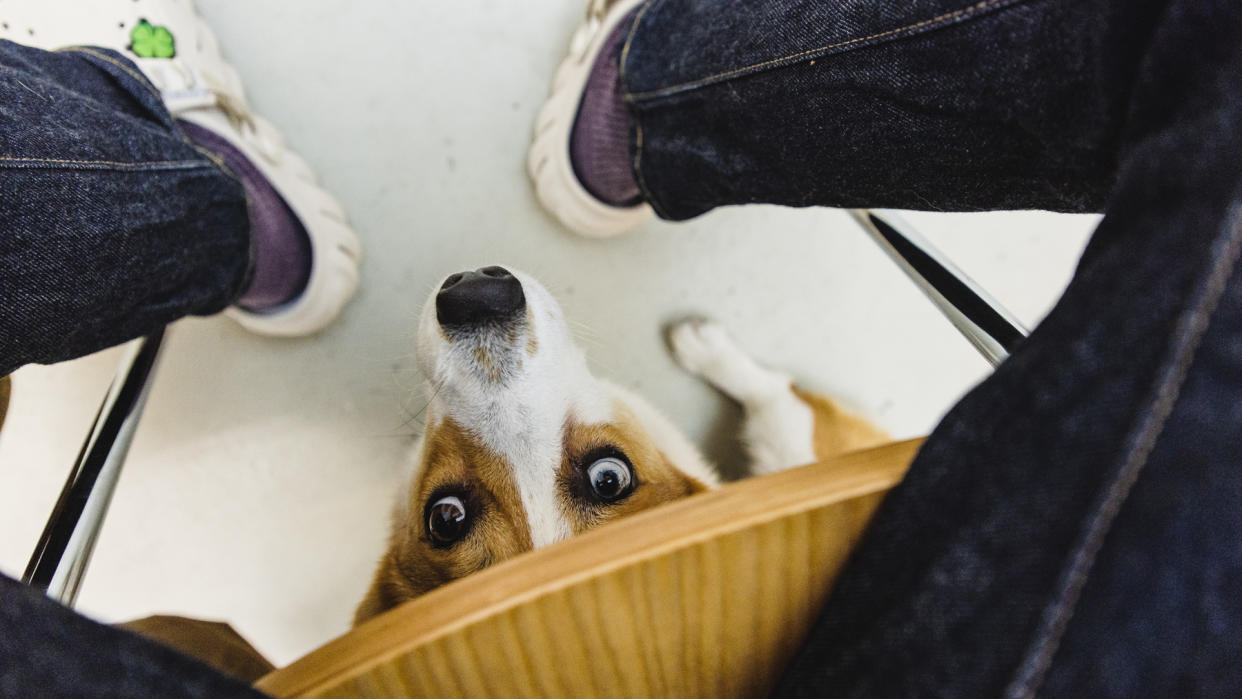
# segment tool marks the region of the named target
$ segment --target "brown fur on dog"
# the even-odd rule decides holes
[[[820,461],[846,453],[881,445],[891,441],[891,437],[868,420],[844,410],[830,399],[820,395],[808,392],[795,386],[791,389],[797,397],[812,409],[814,416],[813,449],[816,459]]]
[[[619,405],[617,419],[611,423],[595,425],[568,425],[565,431],[565,451],[558,478],[562,484],[560,491],[562,509],[567,513],[574,535],[606,522],[704,491],[706,486],[677,469],[649,440],[635,418]],[[614,447],[627,455],[634,467],[639,484],[631,496],[614,505],[600,506],[587,499],[573,496],[573,482],[579,479],[579,462],[584,455],[599,447]]]
[[[420,475],[398,517],[394,532],[368,592],[355,615],[356,624],[447,583],[533,548],[525,514],[512,474],[513,466],[484,446],[475,437],[448,418],[427,433]],[[564,452],[557,476],[559,501],[574,535],[612,520],[705,490],[706,486],[681,472],[657,449],[635,417],[619,404],[611,423],[584,425],[572,421],[564,428]],[[613,504],[602,504],[582,496],[582,459],[593,450],[608,448],[625,455],[633,467],[637,483],[631,495]],[[449,547],[436,546],[429,535],[424,514],[427,503],[446,487],[467,493],[473,520],[469,534]]]
[[[11,378],[7,375],[0,378],[0,428],[2,428],[4,423],[10,398],[11,390]]]

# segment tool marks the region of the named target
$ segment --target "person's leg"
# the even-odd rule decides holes
[[[312,169],[285,145],[277,129],[250,110],[237,75],[222,56],[213,34],[188,1],[153,0],[139,4],[122,0],[102,0],[84,5],[63,0],[8,0],[0,10],[0,33],[59,52],[50,53],[0,40],[0,229],[0,265],[13,272],[0,279],[0,374],[31,361],[47,363],[78,356],[145,333],[181,316],[225,310],[246,328],[266,335],[309,335],[330,323],[355,292],[360,247],[335,199],[316,184]]]
[[[265,696],[244,683],[226,676],[201,663],[160,644],[128,631],[102,625],[74,613],[34,590],[0,574],[0,696],[7,697],[248,697]]]
[[[1121,131],[1128,118],[1128,101],[1149,35],[1164,2],[1065,2],[1057,0],[964,0],[789,2],[661,0],[646,3],[636,14],[618,59],[624,99],[632,108],[633,172],[646,200],[665,218],[682,220],[722,205],[758,202],[790,205],[958,210],[1038,208],[1068,211],[1099,211],[1114,183]]]
[[[94,48],[54,53],[0,41],[0,262],[0,375],[29,362],[49,363],[78,356],[139,336],[185,315],[216,313],[233,301],[247,285],[251,265],[250,233],[244,187],[217,159],[188,141],[179,131],[153,88],[119,55]]]
[[[1155,101],[1135,114],[1151,126],[1165,95],[1176,95],[1185,110],[1137,142],[1122,167],[1122,182],[1074,280],[1053,312],[993,375],[958,404],[934,431],[908,474],[880,511],[776,696],[1238,696],[1242,683],[1236,666],[1242,647],[1242,483],[1237,435],[1242,433],[1242,277],[1236,268],[1242,244],[1242,106],[1231,92],[1242,78],[1242,55],[1227,72],[1194,59],[1162,79],[1154,74],[1138,89]],[[1169,30],[1152,58],[1194,37],[1188,25]]]
[[[1242,13],[1226,2],[1068,2],[1064,0],[782,3],[653,0],[634,13],[617,60],[619,98],[632,106],[634,181],[661,216],[679,220],[722,205],[752,202],[938,209],[1040,208],[1108,212],[1062,301],[1004,365],[948,414],[883,508],[780,689],[782,696],[1237,695],[1242,689],[1233,661],[1242,654],[1242,481],[1235,473],[1242,393],[1242,279],[1234,272],[1242,240],[1242,54]]]
[[[0,40],[0,390],[0,402],[8,402],[8,371],[28,362],[51,362],[74,357],[138,336],[188,314],[216,313],[243,294],[252,278],[251,227],[243,182],[226,170],[215,155],[193,145],[177,128],[157,92],[119,54],[95,48],[52,53]],[[0,696],[148,696],[191,697],[260,696],[257,692],[163,646],[77,615],[36,591],[0,575]]]
[[[684,220],[719,206],[748,203],[953,210],[1041,208],[1065,211],[1100,211],[1115,179],[1129,95],[1161,1],[1072,3],[1055,0],[929,0],[877,3],[870,0],[756,2],[749,0],[616,0],[581,31],[595,41],[577,36],[538,120],[529,165],[540,201],[569,228],[587,235],[609,235],[637,224],[651,209],[668,220]]]
[[[248,329],[269,334],[307,334],[331,321],[355,289],[358,245],[334,199],[317,187],[308,166],[284,147],[273,128],[248,111],[239,83],[189,2],[97,2],[67,6],[43,0],[18,0],[0,5],[3,29],[49,21],[29,36],[79,35],[91,15],[103,32],[140,25],[133,16],[109,14],[141,11],[176,26],[188,60],[142,59],[101,48],[79,47],[53,53],[0,41],[0,376],[28,361],[51,362],[83,354],[148,332],[189,313],[213,313],[227,306]],[[86,620],[0,575],[0,696],[88,695],[143,696],[255,696],[252,691],[166,649]]]
[[[882,507],[777,696],[1239,696],[1242,686],[1235,662],[1242,652],[1242,492],[1236,438],[1242,431],[1242,276],[1237,269],[1242,240],[1242,14],[1228,3],[1175,0],[1156,15],[1140,13],[1124,21],[1127,31],[1146,37],[1118,112],[1126,116],[1117,141],[1119,183],[1108,196],[1107,213],[1067,291],[1051,314],[994,374],[953,408],[929,438],[905,480]]]

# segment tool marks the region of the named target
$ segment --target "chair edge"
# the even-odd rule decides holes
[[[256,688],[280,698],[318,691],[483,620],[504,613],[530,601],[627,566],[658,558],[708,539],[775,521],[787,516],[887,491],[900,481],[923,440],[908,440],[765,476],[751,478],[636,515],[538,551],[525,554],[438,589],[371,620],[257,681]]]

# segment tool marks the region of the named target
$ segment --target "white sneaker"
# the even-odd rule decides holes
[[[213,33],[195,10],[191,0],[3,0],[0,4],[0,38],[51,50],[75,46],[95,46],[116,50],[132,60],[160,92],[168,109],[175,117],[203,126],[224,138],[254,164],[290,207],[309,235],[313,254],[311,274],[305,290],[295,299],[275,309],[255,313],[233,306],[225,312],[251,331],[267,335],[292,336],[312,334],[330,323],[356,291],[361,245],[345,220],[340,204],[318,185],[308,163],[287,148],[277,128],[251,111],[236,71],[223,59]]]
[[[527,170],[535,185],[536,195],[543,207],[574,232],[587,237],[609,237],[635,228],[654,216],[651,206],[645,203],[627,207],[614,206],[597,199],[580,182],[572,165],[570,151],[571,134],[588,78],[605,41],[617,27],[643,0],[590,0],[586,20],[576,31],[571,40],[568,54],[555,73],[549,98],[540,110],[535,123],[535,136],[528,153]]]

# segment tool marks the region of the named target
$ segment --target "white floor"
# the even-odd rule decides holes
[[[737,411],[670,362],[660,331],[667,322],[693,313],[721,318],[756,355],[863,410],[901,437],[926,433],[957,397],[987,374],[987,366],[842,212],[754,207],[718,211],[683,225],[657,224],[607,243],[577,239],[560,229],[535,206],[521,163],[532,119],[585,0],[447,2],[317,0],[304,2],[200,0],[200,7],[246,82],[255,108],[275,122],[344,203],[367,249],[362,291],[341,322],[319,337],[304,341],[259,340],[223,319],[189,319],[174,327],[149,406],[79,602],[82,611],[109,622],[164,611],[230,621],[280,664],[345,631],[381,548],[387,513],[424,396],[411,354],[416,310],[441,278],[450,272],[501,262],[534,273],[558,293],[599,372],[644,393],[724,463],[736,466]],[[10,420],[0,435],[0,572],[20,575],[118,359],[115,350],[50,368],[30,367],[17,372]],[[910,219],[1017,316],[1033,325],[1048,310],[1068,279],[1093,218],[1026,214],[912,215]]]

